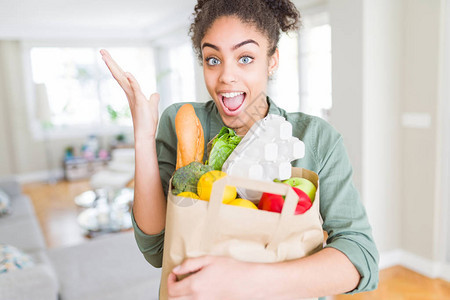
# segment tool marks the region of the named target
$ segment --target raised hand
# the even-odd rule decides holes
[[[135,141],[141,141],[155,138],[158,121],[158,112],[159,94],[157,93],[152,94],[148,100],[141,90],[141,89],[137,81],[131,73],[123,71],[106,50],[102,49],[100,52],[105,63],[115,79],[124,91],[128,100],[133,122]]]

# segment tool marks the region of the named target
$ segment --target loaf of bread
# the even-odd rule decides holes
[[[176,169],[187,165],[194,161],[202,163],[204,151],[204,135],[202,126],[195,112],[194,107],[190,104],[183,104],[178,111],[175,118],[175,128],[178,141],[177,144],[177,158]]]

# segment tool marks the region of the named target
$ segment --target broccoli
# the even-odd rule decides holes
[[[190,192],[197,193],[197,184],[201,176],[206,173],[215,169],[211,166],[205,165],[201,163],[195,161],[187,165],[176,170],[173,176],[172,181],[173,188],[172,193],[176,195],[182,192]]]

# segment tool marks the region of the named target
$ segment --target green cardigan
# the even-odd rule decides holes
[[[305,168],[316,172],[320,179],[320,212],[323,219],[323,229],[329,234],[325,247],[333,247],[346,255],[358,270],[361,276],[359,284],[351,293],[373,290],[378,286],[378,265],[379,255],[373,239],[369,222],[358,192],[352,181],[352,168],[341,136],[332,126],[322,119],[299,112],[289,113],[279,107],[268,97],[269,113],[282,116],[293,125],[293,135],[305,143],[305,157],[292,162],[293,166]],[[177,149],[177,139],[175,131],[175,117],[177,110],[185,103],[177,103],[168,107],[162,114],[160,119],[156,141],[157,153],[161,178],[165,194],[167,195],[169,181],[175,169]],[[161,233],[154,235],[147,235],[140,230],[133,217],[133,222],[137,244],[148,262],[156,267],[161,267],[162,261],[164,238],[164,229]],[[224,126],[215,104],[212,100],[205,103],[192,103],[204,130],[205,142],[205,157],[206,155],[206,145],[220,130]]]

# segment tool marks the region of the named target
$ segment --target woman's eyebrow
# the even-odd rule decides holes
[[[235,50],[247,44],[253,43],[259,47],[259,45],[256,41],[252,39],[247,39],[249,40],[246,40],[237,44],[232,47],[232,50]],[[214,49],[218,51],[220,51],[220,48],[217,46],[210,43],[204,43],[201,48],[204,49],[205,47],[209,47]]]
[[[206,47],[210,47],[218,51],[220,51],[220,48],[219,47],[209,43],[204,43],[202,46],[202,50]]]
[[[251,43],[256,44],[259,48],[259,44],[256,41],[252,39],[249,39],[239,43],[232,47],[232,50],[236,50],[238,48],[247,44]]]

